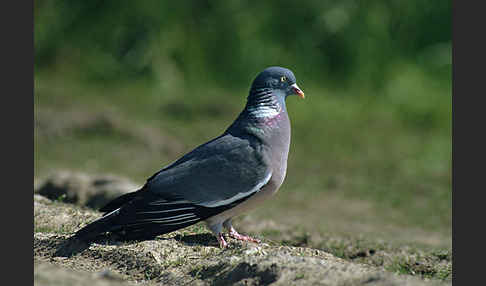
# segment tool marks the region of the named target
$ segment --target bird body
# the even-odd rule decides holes
[[[238,117],[222,135],[196,148],[168,166],[151,176],[140,190],[126,194],[112,201],[102,208],[103,216],[77,232],[74,236],[84,241],[88,241],[105,232],[115,232],[127,239],[147,239],[203,221],[216,236],[222,248],[227,245],[222,234],[223,227],[229,230],[230,236],[243,240],[254,241],[258,240],[237,233],[230,222],[232,218],[250,209],[275,193],[281,186],[286,175],[287,161],[290,143],[290,122],[286,109],[285,100],[288,95],[295,94],[303,97],[303,93],[296,84],[294,75],[290,70],[279,67],[270,67],[261,72],[254,80],[244,109]]]

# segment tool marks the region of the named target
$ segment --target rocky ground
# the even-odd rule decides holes
[[[62,173],[45,181],[35,183],[34,206],[34,285],[41,285],[151,285],[155,284],[168,285],[447,285],[451,284],[452,257],[450,253],[438,254],[435,260],[428,255],[429,263],[410,258],[410,253],[402,249],[399,253],[385,247],[354,252],[360,259],[354,259],[346,249],[359,249],[351,239],[341,255],[335,252],[336,248],[326,248],[322,241],[318,249],[306,242],[306,238],[292,234],[287,230],[280,229],[275,235],[283,238],[278,240],[263,237],[263,242],[259,244],[240,242],[229,238],[230,247],[224,250],[219,248],[216,239],[200,224],[146,241],[120,242],[107,237],[72,255],[66,255],[62,251],[72,233],[102,214],[87,206],[97,206],[121,193],[133,190],[134,184],[123,179],[111,176],[95,178],[80,174]],[[429,278],[425,275],[409,275],[415,270],[425,269],[440,274]],[[255,227],[247,226],[245,230],[256,230],[263,225],[271,225],[271,221],[254,222]],[[406,268],[407,263],[416,265],[401,274],[400,269],[391,266],[401,265]],[[401,256],[406,263],[385,263],[387,258],[394,262]],[[378,256],[382,263],[374,263]],[[253,232],[259,237],[259,231]]]

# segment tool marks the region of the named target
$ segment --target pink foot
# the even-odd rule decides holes
[[[261,241],[257,239],[253,238],[252,237],[240,234],[232,227],[231,226],[229,234],[232,238],[244,241],[248,241],[258,243],[262,242]]]
[[[225,248],[229,245],[228,244],[225,240],[222,233],[221,232],[217,235],[217,239],[219,243],[220,247],[221,248]]]

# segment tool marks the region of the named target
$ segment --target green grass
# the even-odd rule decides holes
[[[425,255],[417,258],[403,257],[399,257],[394,259],[390,264],[385,267],[386,270],[400,274],[405,275],[410,275],[419,276],[423,278],[432,278],[447,281],[452,281],[452,261],[446,261],[449,263],[441,263],[434,257],[429,255]]]
[[[343,259],[357,263],[361,263],[384,269],[391,272],[403,275],[409,275],[446,281],[452,280],[452,249],[433,247],[421,245],[412,242],[406,243],[398,243],[394,240],[382,241],[365,236],[346,235],[328,232],[323,232],[319,235],[313,235],[307,232],[298,230],[286,231],[280,231],[273,229],[267,229],[265,238],[273,244],[278,244],[301,247],[309,247],[325,251]]]

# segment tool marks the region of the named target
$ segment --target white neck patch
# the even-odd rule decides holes
[[[277,108],[271,106],[263,105],[258,105],[258,106],[251,108],[248,109],[249,114],[257,118],[269,118],[277,116],[280,112],[280,108],[275,109]]]

